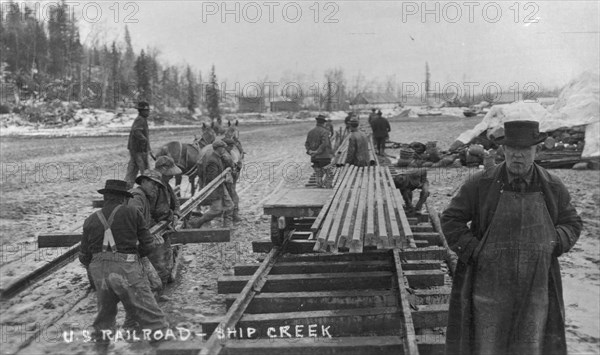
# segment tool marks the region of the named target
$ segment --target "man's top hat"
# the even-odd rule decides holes
[[[136,178],[135,182],[140,186],[143,179],[148,179],[153,181],[164,187],[164,185],[162,181],[161,180],[162,176],[160,172],[159,172],[155,170],[146,169],[141,175]]]
[[[529,147],[537,144],[543,141],[548,137],[547,133],[539,133],[539,121],[520,120],[518,121],[510,121],[504,123],[504,137],[501,137],[495,141],[498,144],[514,147]]]
[[[326,116],[325,116],[321,114],[320,114],[315,118],[317,122],[325,122],[326,120]]]
[[[140,101],[137,106],[136,109],[139,110],[150,110],[150,106],[147,102],[143,101]]]
[[[127,181],[110,179],[105,181],[105,187],[102,189],[96,190],[101,194],[111,193],[121,195],[128,197],[134,196],[127,190]]]

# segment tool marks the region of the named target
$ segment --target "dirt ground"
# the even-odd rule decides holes
[[[4,287],[17,278],[64,252],[66,248],[40,250],[36,249],[36,233],[74,230],[92,211],[91,200],[101,197],[95,191],[102,186],[105,179],[124,177],[127,160],[126,136],[70,138],[2,138],[0,159],[2,163],[0,217],[0,287]],[[240,124],[241,140],[247,153],[245,166],[238,185],[242,222],[237,224],[230,243],[188,245],[184,246],[183,265],[179,279],[167,288],[168,301],[160,303],[170,322],[197,331],[201,330],[199,325],[205,318],[225,314],[224,297],[217,294],[217,278],[222,275],[231,275],[233,264],[256,262],[261,255],[251,253],[251,241],[268,239],[270,217],[262,215],[262,204],[270,196],[285,187],[301,187],[312,172],[303,148],[306,132],[313,126],[313,122],[280,125]],[[74,262],[12,299],[1,304],[2,353],[39,354],[82,354],[94,352],[94,345],[83,342],[81,330],[90,329],[96,312],[95,298],[87,290],[87,278],[79,262]],[[568,347],[571,354],[600,354],[600,240],[600,171],[552,170],[565,182],[571,193],[573,203],[585,221],[584,230],[578,243],[571,252],[561,258],[567,326]],[[432,117],[426,118],[392,120],[392,141],[404,142],[437,140],[440,147],[447,148],[461,132],[479,122],[478,118]],[[437,210],[444,209],[457,187],[474,169],[461,168],[429,171],[432,190],[431,201]],[[190,141],[194,133],[187,130],[151,131],[153,148],[172,140]],[[110,348],[110,354],[153,354],[155,348],[145,343],[132,344],[120,342]],[[62,335],[69,329],[74,329],[75,341],[66,342]],[[123,322],[123,312],[119,312],[118,322]]]

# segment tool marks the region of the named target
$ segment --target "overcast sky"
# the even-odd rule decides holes
[[[323,73],[330,68],[341,67],[348,80],[360,73],[368,79],[382,80],[393,75],[397,82],[423,82],[425,61],[429,62],[432,81],[441,83],[470,81],[482,83],[497,82],[505,89],[516,82],[521,90],[528,81],[548,87],[561,85],[585,70],[599,70],[599,1],[485,2],[427,2],[424,9],[419,1],[365,1],[227,2],[224,9],[222,2],[178,1],[151,1],[121,2],[118,17],[112,2],[100,3],[102,14],[97,17],[95,4],[85,6],[88,19],[100,18],[93,26],[82,15],[84,1],[75,9],[85,27],[82,40],[89,40],[89,29],[110,41],[116,38],[122,41],[124,25],[129,27],[136,52],[149,45],[160,49],[161,59],[172,64],[187,63],[206,74],[214,63],[219,78],[243,83],[265,79],[278,80],[287,72],[302,72],[311,80],[323,81]]]

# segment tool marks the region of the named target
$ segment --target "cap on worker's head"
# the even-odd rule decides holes
[[[137,106],[136,109],[139,110],[150,110],[150,106],[147,102],[143,101],[139,101]]]
[[[173,176],[182,174],[181,169],[177,166],[172,158],[168,156],[161,156],[156,159],[155,165],[155,169],[159,172],[164,176]]]
[[[321,114],[320,114],[315,118],[317,122],[325,122],[326,120],[326,116],[325,116]]]
[[[97,190],[100,194],[104,194],[109,193],[121,195],[128,197],[134,196],[127,190],[127,181],[110,179],[105,181],[105,188]]]
[[[548,137],[547,133],[539,133],[539,122],[527,120],[520,120],[516,121],[504,122],[504,136],[496,140],[497,145],[498,144],[514,147],[530,147],[543,141]]]
[[[162,176],[161,173],[155,170],[147,169],[141,175],[136,178],[135,182],[139,185],[141,185],[141,182],[145,179],[147,179],[153,181],[162,186],[164,186],[163,182],[161,180]]]
[[[377,110],[374,108],[371,109],[373,113],[374,112]]]
[[[226,148],[227,146],[227,145],[223,140],[217,139],[212,144],[213,149],[215,149],[215,150],[219,148]]]
[[[379,110],[377,111],[377,115],[382,116],[382,112],[383,111]]]

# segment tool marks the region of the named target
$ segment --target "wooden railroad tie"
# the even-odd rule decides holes
[[[440,260],[415,260],[407,257],[414,251],[386,250],[358,253],[295,255],[280,254],[282,250],[273,249],[261,264],[242,264],[234,266],[234,276],[219,277],[218,289],[225,299],[229,315],[207,319],[202,324],[203,332],[211,334],[208,342],[198,341],[193,343],[171,342],[160,344],[157,354],[345,354],[374,354],[392,352],[403,354],[444,353],[445,336],[433,337],[427,334],[428,329],[444,327],[447,320],[449,289],[439,279],[439,275],[444,276],[440,269]],[[231,339],[221,337],[216,350],[214,343],[224,329],[229,329]],[[231,321],[230,315],[236,315],[237,321]],[[255,286],[258,279],[265,281],[260,285]],[[223,328],[223,324],[229,324],[232,328]],[[249,337],[248,329],[253,329]]]

